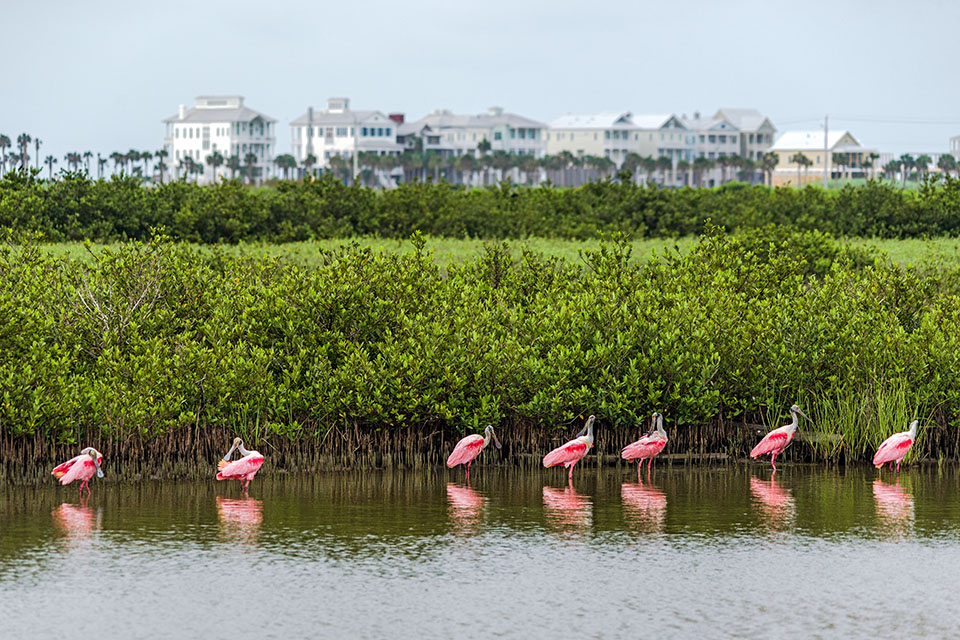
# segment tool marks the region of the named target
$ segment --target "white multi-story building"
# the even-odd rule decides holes
[[[548,155],[557,155],[563,152],[568,152],[576,157],[592,156],[609,158],[619,167],[630,153],[638,153],[640,148],[639,135],[640,128],[634,123],[631,112],[625,111],[613,111],[588,114],[565,114],[553,120],[546,135],[546,151]]]
[[[372,152],[381,155],[401,153],[402,148],[397,142],[397,124],[382,112],[374,110],[351,110],[348,98],[329,98],[326,110],[316,110],[311,107],[301,116],[291,122],[291,133],[292,153],[298,164],[302,165],[311,154],[317,160],[312,168],[326,169],[330,167],[330,159],[334,157],[353,158],[354,153]]]
[[[960,160],[960,135],[949,138],[949,153],[955,157],[956,159]]]
[[[668,158],[672,161],[674,169],[680,160],[692,161],[694,156],[695,139],[693,134],[687,130],[681,118],[673,114],[654,114],[652,115],[635,115],[633,119],[638,127],[639,152],[640,156],[657,158],[664,157]]]
[[[275,152],[275,119],[244,106],[244,96],[198,96],[194,107],[189,109],[180,104],[178,114],[164,120],[165,126],[164,148],[168,155],[166,162],[174,178],[185,177],[186,159],[191,158],[195,164],[204,166],[202,173],[197,175],[198,182],[207,183],[215,181],[218,175],[227,175],[230,170],[226,167],[230,157],[235,155],[243,167],[249,166],[248,157],[252,154],[253,165],[259,178],[270,178],[274,172],[273,160]],[[223,164],[214,168],[208,159],[217,151],[223,159]]]
[[[713,160],[729,155],[735,155],[757,161],[773,146],[776,129],[770,120],[754,109],[720,109],[712,116],[703,118],[697,112],[692,119],[684,119],[684,126],[696,135],[695,156]]]
[[[486,114],[470,115],[455,114],[448,110],[438,110],[416,121],[404,124],[401,129],[401,135],[405,138],[417,136],[422,138],[424,149],[432,149],[455,156],[467,154],[479,155],[478,147],[485,139],[490,145],[490,152],[502,151],[518,155],[532,155],[538,158],[544,155],[546,147],[545,124],[525,117],[503,111],[501,107],[491,107]]]

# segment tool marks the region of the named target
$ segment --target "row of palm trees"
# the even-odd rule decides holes
[[[758,161],[731,155],[716,159],[700,158],[674,161],[667,157],[644,157],[634,153],[627,154],[620,166],[608,157],[576,156],[567,151],[538,158],[531,155],[512,154],[501,151],[455,156],[430,150],[423,151],[409,150],[397,155],[381,155],[374,152],[359,152],[357,159],[357,180],[371,186],[383,185],[385,178],[402,175],[402,181],[444,180],[455,184],[478,185],[495,183],[508,178],[531,185],[547,180],[559,186],[572,186],[592,180],[610,177],[619,171],[628,171],[635,181],[650,184],[704,186],[705,179],[711,170],[719,168],[721,184],[736,178],[752,182],[759,173],[770,175],[777,163],[777,154],[768,154]],[[318,163],[315,156],[309,155],[299,167],[293,155],[286,154],[276,157],[274,161],[284,178],[296,177],[300,168],[306,174],[311,174]],[[329,171],[346,182],[353,180],[352,157],[333,156],[328,159]]]
[[[52,179],[56,165],[72,171],[84,170],[91,176],[94,170],[98,178],[103,177],[108,165],[112,160],[114,173],[124,173],[163,183],[169,175],[170,167],[167,163],[168,154],[167,150],[143,151],[132,149],[126,152],[115,151],[105,157],[90,151],[73,151],[65,154],[62,159],[48,154],[42,161]],[[196,181],[205,170],[205,166],[211,167],[215,176],[220,165],[230,169],[232,179],[240,175],[252,183],[259,175],[259,168],[255,166],[258,159],[254,153],[248,153],[242,158],[236,155],[224,156],[219,151],[214,151],[201,161],[186,156],[177,163],[181,175],[187,178],[193,176]],[[25,171],[30,168],[32,159],[34,168],[40,169],[40,140],[25,133],[17,137],[15,146],[8,135],[0,134],[0,175],[13,170]],[[33,157],[27,152],[32,142],[34,149]]]
[[[899,158],[887,162],[882,169],[884,175],[894,181],[899,174],[902,186],[905,186],[908,178],[912,174],[917,182],[922,181],[930,171],[930,166],[934,163],[930,155],[924,154],[914,157],[910,154],[903,154]],[[960,161],[951,154],[941,154],[938,158],[936,165],[945,175],[955,174],[960,179]]]

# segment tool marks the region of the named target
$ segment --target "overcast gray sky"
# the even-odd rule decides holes
[[[949,137],[960,134],[960,2],[917,0],[911,2],[820,0],[777,2],[766,0],[633,2],[541,0],[308,2],[234,0],[227,2],[68,0],[0,1],[4,62],[0,67],[0,132],[13,138],[23,131],[42,139],[41,156],[77,151],[154,150],[162,146],[162,120],[201,94],[242,94],[249,106],[278,119],[278,150],[289,151],[289,122],[312,104],[321,108],[329,96],[349,96],[354,107],[403,112],[413,120],[439,107],[479,113],[492,104],[545,122],[565,112],[628,109],[636,113],[712,111],[719,107],[756,107],[772,118],[779,130],[819,128],[823,114],[830,113],[831,128],[848,129],[866,145],[893,152],[946,151]]]

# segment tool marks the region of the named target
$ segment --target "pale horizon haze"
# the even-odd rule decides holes
[[[62,169],[66,152],[155,151],[163,146],[163,120],[200,95],[240,94],[250,107],[277,119],[277,153],[290,153],[289,123],[311,106],[323,109],[329,96],[349,96],[352,108],[400,112],[413,121],[438,108],[477,114],[494,105],[547,123],[563,113],[620,110],[642,113],[711,114],[719,107],[754,107],[769,116],[779,131],[820,129],[824,114],[830,114],[830,130],[849,130],[866,146],[893,153],[946,152],[950,136],[960,135],[960,86],[955,69],[960,57],[960,2],[805,2],[581,2],[555,1],[458,3],[436,1],[347,3],[249,2],[75,2],[55,1],[3,5],[5,63],[0,69],[0,131],[14,140],[22,132],[43,140],[39,156],[55,155]]]

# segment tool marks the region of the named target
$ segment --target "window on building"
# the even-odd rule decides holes
[[[709,143],[716,143],[716,140],[717,136],[715,135],[709,135],[708,138]]]
[[[496,140],[497,141],[502,140],[502,134],[500,131],[496,131],[493,135],[495,141]]]
[[[748,139],[750,144],[754,143],[754,138],[755,138],[754,134],[749,134],[749,138]]]
[[[700,135],[699,137],[699,141],[701,144],[705,142],[705,137],[704,135]]]
[[[521,140],[526,138],[526,130],[522,128],[517,130],[518,132],[518,136]]]
[[[389,137],[392,135],[392,129],[388,127],[384,129],[385,133],[386,136]]]
[[[715,159],[715,153],[713,152],[709,152],[708,157],[710,159]]]
[[[367,137],[368,135],[368,130],[366,127],[362,127],[361,130],[361,137]]]
[[[609,130],[605,130],[607,131],[604,131],[604,136],[605,140],[609,140],[611,137],[611,133]]]
[[[175,138],[179,138],[180,136],[180,129],[179,127],[175,127],[174,129],[175,133]]]
[[[728,138],[724,135],[719,135],[718,138],[718,142],[722,144],[725,144],[727,140],[725,139]]]

